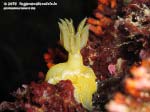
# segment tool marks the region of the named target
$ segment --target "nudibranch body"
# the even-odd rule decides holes
[[[46,76],[46,81],[48,81],[48,83],[55,84],[62,80],[71,80],[72,83],[75,89],[74,92],[75,99],[80,103],[82,103],[83,106],[89,110],[92,110],[92,97],[93,93],[97,91],[96,77],[92,69],[86,66],[84,66],[82,56],[80,53],[80,50],[85,46],[86,46],[89,34],[89,25],[85,25],[86,19],[83,20],[78,27],[76,35],[74,29],[72,20],[68,21],[70,20],[64,19],[66,20],[61,20],[60,19],[61,23],[59,23],[60,31],[60,41],[61,43],[68,52],[68,61],[64,63],[60,63],[55,65],[51,67]]]

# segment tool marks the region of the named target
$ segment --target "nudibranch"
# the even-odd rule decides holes
[[[85,17],[85,19],[81,21],[80,25],[78,26],[77,33],[75,33],[75,28],[74,28],[72,20],[65,19],[65,20],[60,19],[59,25],[60,31],[60,42],[68,53],[68,58],[67,62],[57,64],[51,67],[48,71],[46,77],[46,81],[48,81],[48,83],[55,84],[59,83],[59,81],[64,80],[71,80],[72,83],[74,87],[74,96],[76,100],[80,103],[82,103],[83,106],[89,110],[92,110],[92,96],[96,91],[97,90],[96,77],[93,71],[90,67],[84,66],[83,61],[82,55],[80,54],[80,50],[87,44],[89,33],[89,25],[85,25],[86,19]]]

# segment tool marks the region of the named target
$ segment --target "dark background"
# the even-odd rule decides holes
[[[45,74],[47,70],[45,63],[43,59],[43,55],[47,50],[50,47],[55,47],[57,40],[58,42],[59,36],[59,30],[57,22],[59,21],[59,18],[72,18],[74,22],[75,26],[77,26],[81,20],[85,17],[88,17],[92,15],[93,9],[95,9],[96,5],[96,0],[54,0],[59,4],[56,6],[47,6],[38,8],[34,11],[3,11],[1,8],[0,15],[0,101],[6,100],[10,100],[11,98],[9,94],[9,93],[14,91],[24,83],[30,83],[30,81],[38,80],[37,79],[38,75],[37,77],[39,71],[43,71]]]

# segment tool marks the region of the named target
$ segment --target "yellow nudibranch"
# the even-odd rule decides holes
[[[86,19],[85,17],[85,19],[81,21],[80,25],[78,26],[77,33],[75,33],[75,31],[72,20],[65,19],[65,20],[60,19],[61,22],[57,23],[59,24],[60,32],[60,41],[61,43],[68,52],[68,61],[66,62],[57,64],[51,67],[46,76],[46,81],[48,81],[48,83],[55,84],[62,80],[71,80],[72,83],[75,89],[74,92],[75,99],[80,103],[82,103],[83,106],[89,110],[92,110],[92,97],[93,93],[97,91],[96,77],[92,69],[88,67],[83,65],[83,61],[82,56],[80,53],[80,51],[82,48],[86,46],[89,34],[89,25],[85,25]]]

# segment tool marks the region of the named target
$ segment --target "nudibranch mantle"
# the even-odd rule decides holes
[[[92,96],[96,91],[97,90],[96,77],[93,71],[90,67],[84,66],[82,56],[80,53],[80,50],[84,47],[86,46],[89,34],[89,25],[85,25],[86,19],[85,17],[85,19],[81,21],[80,25],[78,27],[76,35],[72,20],[65,19],[65,20],[60,19],[61,22],[57,23],[59,24],[60,32],[60,42],[68,53],[68,61],[66,62],[57,64],[51,67],[48,71],[46,77],[46,81],[48,81],[48,83],[55,84],[62,80],[71,80],[72,83],[75,89],[74,90],[74,95],[76,100],[80,103],[82,103],[83,106],[89,110],[92,110]]]

